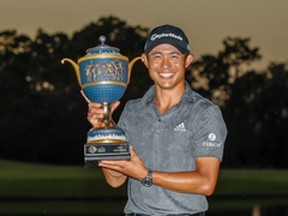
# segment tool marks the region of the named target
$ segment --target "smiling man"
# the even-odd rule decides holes
[[[126,133],[131,149],[131,160],[108,160],[99,162],[107,182],[111,187],[118,187],[122,185],[128,180],[128,200],[124,210],[126,215],[153,215],[157,216],[172,215],[183,215],[203,216],[209,207],[205,197],[213,193],[217,182],[219,169],[223,154],[224,144],[227,132],[219,107],[192,90],[185,80],[185,70],[193,61],[188,40],[184,33],[180,28],[170,25],[162,25],[152,30],[146,42],[142,56],[145,65],[154,84],[142,98],[127,102],[119,120],[118,124]],[[100,104],[89,102],[88,119],[95,128],[103,117],[103,110]],[[116,102],[113,108],[114,110],[120,102]]]

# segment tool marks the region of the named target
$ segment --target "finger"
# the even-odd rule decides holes
[[[131,157],[133,157],[137,156],[137,154],[135,150],[131,145],[130,147],[130,151]]]
[[[107,168],[115,170],[119,169],[119,164],[118,166],[119,161],[116,162],[112,160],[103,160],[97,164],[101,167]]]
[[[90,102],[89,101],[88,106],[89,111],[95,112],[95,111],[100,113],[103,112],[103,108],[101,103],[98,103]]]

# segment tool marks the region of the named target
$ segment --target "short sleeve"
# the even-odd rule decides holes
[[[192,142],[192,153],[193,157],[218,157],[222,162],[225,141],[227,134],[227,129],[220,109],[217,105],[213,105],[208,107],[202,111],[198,113],[193,129],[193,134],[194,134]]]

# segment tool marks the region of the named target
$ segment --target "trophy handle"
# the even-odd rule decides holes
[[[70,63],[74,69],[77,79],[78,82],[81,88],[82,88],[82,85],[80,76],[80,72],[78,64],[76,63],[72,60],[68,58],[65,58],[61,60],[61,62],[63,65],[66,61]]]
[[[128,75],[127,86],[130,82],[130,80],[132,68],[136,61],[141,60],[142,60],[143,63],[143,61],[142,57],[136,57],[129,63],[128,68]]]

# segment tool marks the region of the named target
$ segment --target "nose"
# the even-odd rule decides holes
[[[166,56],[165,56],[162,61],[161,64],[161,66],[165,69],[166,69],[170,68],[171,64],[171,63],[170,59]]]

